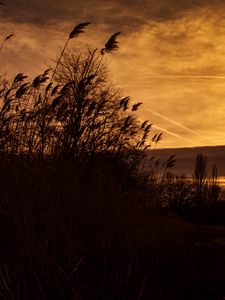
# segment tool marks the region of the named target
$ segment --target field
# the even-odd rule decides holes
[[[1,196],[0,219],[1,226],[0,251],[0,291],[1,299],[161,299],[173,299],[220,300],[225,294],[225,227],[214,224],[208,224],[210,219],[199,219],[197,223],[194,214],[199,215],[200,208],[196,208],[181,214],[174,213],[171,209],[154,208],[148,209],[143,205],[145,197],[137,192],[137,183],[124,168],[113,161],[97,160],[85,165],[74,161],[53,163],[46,161],[33,162],[29,167],[21,158],[2,160],[0,176],[1,184]]]

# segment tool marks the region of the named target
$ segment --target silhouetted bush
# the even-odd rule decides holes
[[[56,64],[53,74],[50,69],[39,75],[30,82],[25,74],[19,73],[11,82],[3,78],[1,82],[0,99],[0,152],[15,155],[23,154],[29,159],[46,156],[57,157],[74,157],[87,154],[91,155],[101,152],[120,153],[146,149],[150,146],[147,140],[151,126],[147,121],[140,124],[136,112],[142,103],[131,103],[130,97],[124,97],[119,90],[110,81],[107,70],[105,53],[109,53],[118,49],[117,33],[109,39],[102,51],[88,49],[80,52],[76,50],[65,52],[66,44]],[[67,42],[73,37],[77,37],[87,23],[83,23],[75,27],[72,35]],[[161,134],[156,134],[154,138],[155,144],[160,140]]]

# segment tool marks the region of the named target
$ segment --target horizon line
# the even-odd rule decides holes
[[[177,149],[185,149],[200,148],[210,148],[214,147],[212,148],[219,147],[225,147],[225,144],[220,144],[222,145],[208,145],[192,146],[180,146],[162,147],[154,149],[157,151],[158,150],[162,150]],[[151,150],[151,149],[152,148],[148,149]]]

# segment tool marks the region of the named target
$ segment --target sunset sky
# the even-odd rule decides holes
[[[225,145],[225,0],[113,0],[109,1],[97,0],[54,0],[5,0],[5,6],[0,5],[0,35],[3,41],[8,34],[15,34],[12,39],[8,40],[0,54],[1,72],[7,72],[9,77],[20,72],[33,76],[37,75],[53,64],[53,62],[74,26],[82,22],[92,22],[86,29],[86,33],[76,39],[71,40],[70,47],[80,47],[81,43],[101,48],[110,35],[118,31],[122,31],[119,51],[110,56],[110,67],[113,78],[117,85],[123,89],[125,95],[129,95],[135,101],[139,101],[145,103],[138,112],[143,120],[148,119],[155,125],[155,130],[164,132],[164,137],[160,147],[188,147],[208,145]]]

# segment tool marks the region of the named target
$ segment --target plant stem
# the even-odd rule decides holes
[[[53,80],[58,67],[63,55],[65,51],[67,46],[70,39],[68,38],[63,49],[57,62],[56,66],[54,70],[51,78],[50,82],[51,84]]]

